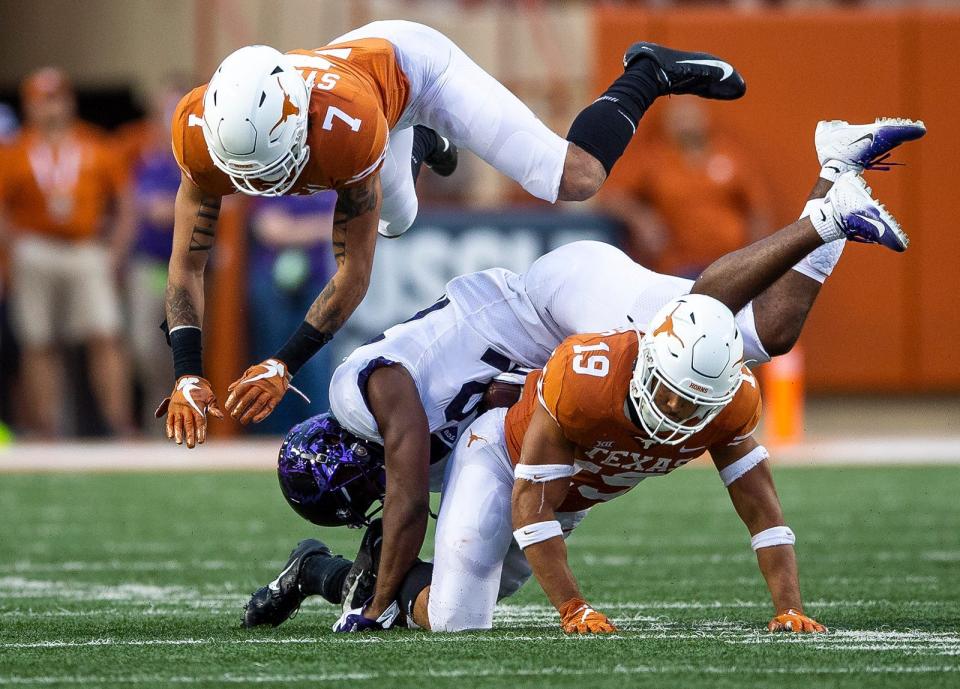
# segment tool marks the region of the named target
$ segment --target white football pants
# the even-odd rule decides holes
[[[470,150],[498,170],[517,182],[532,195],[552,203],[557,200],[568,142],[548,128],[522,101],[475,63],[445,35],[425,25],[401,20],[387,20],[370,23],[333,40],[332,44],[363,38],[383,38],[394,44],[399,63],[410,83],[409,102],[400,120],[391,131],[387,154],[381,173],[383,192],[380,231],[386,236],[399,236],[413,223],[418,208],[410,162],[412,150],[412,126],[419,124],[432,128],[460,147]]]
[[[513,594],[530,578],[531,568],[513,537],[511,499],[514,477],[504,435],[504,422],[507,409],[492,409],[480,417],[461,435],[448,462],[435,538],[434,566],[428,605],[428,615],[432,631],[456,631],[491,628],[494,608],[498,600]],[[556,514],[566,538],[586,515],[587,511]]]

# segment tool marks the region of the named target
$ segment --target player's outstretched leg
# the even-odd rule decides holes
[[[306,597],[319,594],[331,603],[339,604],[343,581],[351,565],[349,560],[332,556],[328,546],[314,539],[305,539],[292,552],[285,566],[274,580],[254,593],[245,607],[242,625],[248,628],[267,624],[276,627],[294,615]]]
[[[873,124],[853,125],[840,121],[820,122],[816,128],[815,145],[822,168],[800,220],[768,238],[720,259],[701,276],[697,290],[720,291],[733,307],[758,289],[763,291],[752,300],[757,332],[769,356],[784,354],[793,347],[823,283],[838,262],[845,242],[824,240],[837,234],[830,230],[830,219],[843,237],[855,241],[881,244],[898,251],[905,250],[908,240],[896,222],[880,203],[871,198],[870,190],[858,175],[865,169],[886,169],[888,152],[900,144],[922,137],[926,130],[923,123],[897,118],[879,118]],[[812,245],[816,247],[772,283],[768,284],[797,253]],[[810,224],[823,231],[817,234],[823,242],[816,246],[817,239],[810,231]]]
[[[680,51],[645,42],[632,44],[624,56],[624,73],[596,100],[584,109],[574,120],[566,137],[572,145],[568,147],[559,193],[560,200],[585,200],[595,194],[629,144],[643,115],[657,97],[669,94],[690,94],[708,98],[731,100],[743,96],[746,88],[743,78],[728,62],[708,53]]]

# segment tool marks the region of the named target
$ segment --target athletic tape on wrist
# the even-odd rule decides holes
[[[533,465],[519,463],[515,466],[514,471],[515,479],[521,479],[536,483],[543,483],[572,476],[575,472],[574,466],[565,464]]]
[[[295,375],[306,362],[327,343],[332,339],[332,335],[319,331],[304,320],[274,357],[285,363],[291,376]]]
[[[791,545],[795,544],[796,538],[794,533],[788,526],[775,526],[758,533],[751,538],[751,546],[754,551],[764,548],[782,545]]]
[[[187,375],[203,377],[202,360],[202,343],[201,330],[198,326],[182,325],[170,329],[169,334],[170,344],[173,354],[175,378],[179,379]]]
[[[562,537],[562,529],[559,521],[555,520],[534,523],[517,529],[513,533],[515,539],[522,550],[529,546],[549,539],[557,536]]]
[[[742,457],[719,471],[719,475],[725,486],[729,487],[734,482],[743,476],[769,457],[769,453],[764,446],[759,445]]]

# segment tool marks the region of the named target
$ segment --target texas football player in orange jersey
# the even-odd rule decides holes
[[[173,149],[183,174],[178,196],[166,299],[167,320],[177,380],[172,394],[156,412],[165,417],[168,436],[191,447],[205,440],[207,412],[222,417],[214,392],[202,376],[200,327],[203,314],[203,271],[213,243],[222,196],[238,191],[255,195],[306,194],[332,188],[338,192],[332,246],[338,269],[306,315],[304,322],[275,356],[249,369],[229,387],[225,408],[244,424],[264,419],[281,399],[298,369],[331,338],[363,299],[369,282],[377,232],[395,238],[415,220],[417,205],[411,161],[415,124],[435,130],[435,148],[465,147],[520,184],[533,195],[546,200],[583,200],[595,194],[631,139],[645,110],[662,94],[688,94],[717,99],[736,99],[746,91],[743,79],[731,65],[709,54],[678,51],[642,41],[631,46],[624,55],[624,73],[574,120],[565,139],[548,129],[521,101],[477,65],[446,37],[427,26],[403,21],[381,21],[357,29],[316,50],[296,50],[285,55],[264,45],[242,48],[225,59],[208,83],[185,96],[173,120]]]
[[[543,369],[528,375],[520,401],[508,410],[492,409],[474,422],[458,443],[448,467],[437,530],[430,586],[401,598],[416,625],[440,631],[490,628],[495,601],[519,587],[531,570],[560,615],[562,628],[569,633],[605,633],[617,630],[613,622],[586,602],[568,564],[564,540],[591,508],[625,494],[644,479],[666,475],[708,451],[739,515],[746,526],[776,610],[767,627],[772,631],[821,632],[826,628],[803,612],[792,531],[785,524],[764,448],[752,437],[762,411],[756,380],[744,364],[742,340],[731,311],[714,298],[694,293],[671,300],[642,332],[631,329],[571,336],[556,349]]]

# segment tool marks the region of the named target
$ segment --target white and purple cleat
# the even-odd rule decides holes
[[[903,143],[921,138],[927,132],[923,122],[900,118],[878,118],[873,124],[853,125],[841,120],[823,121],[818,123],[815,133],[815,144],[820,164],[827,167],[830,161],[842,161],[860,172],[864,170],[889,170],[890,166],[899,164],[888,161],[889,151]],[[845,170],[837,169],[838,173]]]
[[[851,170],[841,175],[827,194],[827,200],[831,203],[835,221],[848,240],[862,243],[879,244],[898,252],[904,252],[909,244],[909,239],[896,220],[879,201],[873,200],[871,190],[856,171]]]

